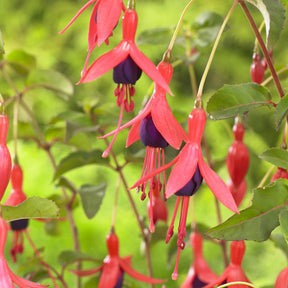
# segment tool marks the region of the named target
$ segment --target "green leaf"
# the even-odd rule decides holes
[[[24,76],[27,76],[30,71],[36,67],[36,59],[33,55],[29,54],[22,50],[13,50],[12,52],[8,54],[6,59],[10,66],[14,68],[16,72]]]
[[[166,43],[168,44],[175,29],[174,25],[170,27],[164,27],[147,30],[146,30],[139,34],[139,35],[137,38],[137,45],[148,44],[153,45],[158,44],[162,44]]]
[[[195,20],[193,24],[193,28],[196,29],[196,44],[200,46],[201,47],[205,47],[213,42],[217,36],[218,33],[223,21],[223,19],[219,14],[209,11],[205,11],[199,15]]]
[[[288,114],[288,95],[285,95],[279,102],[276,107],[275,114],[276,129],[278,130],[283,120]]]
[[[83,151],[74,152],[70,154],[61,161],[57,167],[57,168],[54,175],[54,180],[65,173],[74,169],[77,168],[87,165],[94,164],[100,164],[104,165],[108,164],[109,160],[106,158],[102,158],[102,154],[103,152],[99,150],[94,150],[89,152]]]
[[[20,204],[16,206],[10,206],[2,205],[2,212],[3,218],[7,221],[11,221],[19,219],[40,218],[59,218],[59,214],[60,212],[58,207],[53,201],[46,199],[38,197],[33,196],[28,198]]]
[[[29,86],[41,87],[55,91],[57,95],[66,100],[68,96],[72,96],[74,91],[74,88],[71,82],[67,77],[60,73],[56,71],[52,70],[34,70],[29,76],[26,83]]]
[[[4,43],[3,37],[1,29],[0,30],[0,54],[5,54]]]
[[[280,212],[287,208],[288,200],[288,180],[282,179],[275,181],[266,187],[255,189],[255,192],[252,204],[249,208],[241,211],[240,214],[236,214],[223,223],[209,230],[207,233],[210,237],[225,240],[247,240],[264,241],[268,239],[271,233],[279,224],[279,216]]]
[[[86,215],[88,219],[92,219],[96,214],[100,208],[103,199],[105,195],[105,192],[107,185],[106,183],[103,183],[97,186],[84,185],[80,187],[79,192],[81,199],[83,208]]]
[[[236,117],[238,115],[242,115],[247,113],[251,110],[265,105],[269,107],[274,106],[269,102],[271,99],[271,95],[268,89],[262,86],[255,83],[245,83],[247,84],[233,85],[225,85],[214,94],[210,99],[207,105],[207,111],[212,119],[223,119],[232,117]]]
[[[80,133],[88,133],[100,131],[99,130],[100,125],[91,126],[87,126],[85,127],[78,124],[72,123],[74,122],[67,121],[66,124],[66,141],[68,141],[74,136]]]
[[[264,19],[266,28],[266,45],[271,52],[273,50],[272,49],[275,44],[279,38],[284,26],[285,20],[285,9],[283,4],[277,0],[246,0],[252,4],[257,7],[257,8],[261,13]]]
[[[287,243],[284,238],[283,234],[277,233],[278,234],[274,233],[276,234],[273,233],[270,238],[273,242],[275,246],[276,247],[282,250],[286,257],[288,258],[288,247]]]
[[[70,264],[74,263],[78,261],[98,261],[98,260],[90,255],[86,254],[80,252],[67,250],[68,251],[64,251],[59,255],[58,260],[59,264],[63,267],[64,267]]]
[[[284,169],[288,169],[288,151],[280,148],[271,148],[267,150],[260,155],[259,156],[259,157],[272,164],[278,167],[280,167]]]
[[[283,210],[282,210],[279,216],[279,220],[282,233],[287,243],[288,243],[288,212],[287,208]]]
[[[50,221],[46,223],[45,224],[45,231],[48,235],[53,236],[57,236],[61,235],[62,232],[59,226],[59,221],[51,220],[53,221]]]

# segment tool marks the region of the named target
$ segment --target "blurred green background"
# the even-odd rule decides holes
[[[86,1],[76,0],[40,1],[0,0],[0,25],[5,43],[5,50],[7,55],[15,49],[22,49],[37,58],[37,69],[54,69],[64,74],[74,83],[79,81],[87,51],[87,37],[90,14],[92,7],[88,8],[62,36],[58,34]],[[227,29],[222,38],[206,82],[204,100],[208,100],[210,95],[225,84],[245,83],[251,81],[249,72],[251,63],[255,38],[239,5],[233,13]],[[75,219],[78,229],[82,252],[103,260],[107,253],[104,239],[110,230],[112,211],[117,180],[117,174],[107,168],[91,165],[70,172],[65,175],[75,183],[77,187],[87,183],[96,184],[107,182],[106,194],[99,212],[91,221],[87,219],[80,204],[80,198],[75,200],[78,204],[74,211]],[[245,141],[250,151],[251,163],[247,178],[249,190],[242,208],[248,206],[252,195],[251,189],[257,186],[270,166],[256,156],[269,147],[279,144],[281,140],[281,133],[275,132],[272,112],[265,107],[251,112],[245,121],[246,127]],[[24,191],[29,195],[37,195],[43,197],[61,194],[53,181],[53,172],[47,155],[30,141],[20,140],[18,144],[18,156],[24,172]],[[249,279],[259,287],[272,286],[278,274],[287,264],[285,256],[270,240],[264,243],[247,242],[247,251],[243,267]],[[138,226],[125,191],[121,185],[117,210],[116,231],[119,237],[121,256],[133,255],[132,266],[141,273],[147,274],[147,267]],[[139,17],[139,22],[136,36],[149,29],[175,27],[187,1],[158,0],[150,1],[138,0],[136,9]],[[74,86],[73,102],[85,105],[96,105],[110,112],[104,122],[117,123],[119,110],[115,103],[113,92],[115,85],[111,85],[111,72],[91,83]],[[42,249],[42,253],[46,262],[59,269],[58,258],[59,253],[64,250],[74,250],[68,221],[61,221],[54,232],[55,236],[45,234],[45,224],[31,220],[29,232],[37,247]],[[183,64],[175,67],[172,81],[170,86],[175,96],[168,99],[178,120],[186,127],[187,116],[193,107],[193,96],[187,67]],[[44,126],[59,113],[71,109],[70,103],[61,100],[52,93],[40,89],[26,95],[28,101],[39,121]],[[233,120],[207,121],[206,134],[212,159],[223,163],[233,139],[231,129],[233,124]],[[155,277],[169,279],[174,268],[176,247],[160,241],[151,247],[152,263]],[[216,211],[213,196],[205,184],[195,196],[195,213],[196,221],[210,227],[217,225]],[[211,1],[195,1],[185,16],[185,25],[192,23],[201,12],[209,10],[219,14],[224,18],[233,1]],[[207,241],[204,245],[204,253],[211,267],[220,275],[223,270],[221,250],[216,244]],[[179,268],[179,277],[177,281],[168,280],[166,287],[178,287],[185,278],[192,260],[191,249],[189,245],[181,252]],[[135,106],[134,112],[124,116],[124,122],[136,115],[151,84],[150,78],[143,75],[136,85]],[[154,45],[146,44],[139,45],[140,49],[156,63],[160,61],[170,41],[169,36]],[[287,42],[288,32],[284,30],[280,40],[273,51],[273,57],[276,67],[288,63]],[[104,149],[103,141],[96,138],[93,134],[86,135],[80,134],[72,140],[86,150],[97,148]],[[16,264],[10,262],[10,267],[22,276],[34,268],[24,264],[32,257],[33,252],[29,245],[25,245],[25,251]],[[197,80],[199,82],[209,56],[212,46],[196,47],[201,53],[194,66]],[[103,45],[95,49],[91,57],[92,61],[118,43],[121,39],[121,25],[118,25],[108,47]],[[128,165],[124,170],[127,181],[130,186],[138,179],[142,168],[140,163]],[[52,152],[57,161],[75,149],[67,145],[58,144],[53,147]],[[127,134],[127,130],[118,135],[114,148],[121,162]],[[140,196],[132,191],[137,206],[147,225],[146,201],[140,202]],[[6,97],[12,96],[13,92],[0,75],[0,92]],[[129,276],[125,276],[126,287],[148,287],[147,284],[133,282]],[[258,25],[262,23],[262,16],[253,7],[249,6]],[[74,276],[66,271],[65,278],[70,288],[74,288]],[[176,46],[173,56],[178,57],[186,55],[183,47]],[[225,165],[221,165],[218,173],[225,180],[229,179]],[[175,201],[173,197],[167,202],[171,217]],[[232,214],[225,208],[221,207],[224,220]],[[9,149],[13,151],[12,133],[10,128]],[[135,144],[131,150],[144,149],[140,144]],[[270,86],[274,98],[278,98],[272,86]],[[21,87],[23,80],[21,76],[17,85]],[[283,87],[287,87],[287,80],[283,80]],[[172,150],[167,159],[176,154]],[[94,268],[95,262],[86,265]],[[8,110],[8,115],[12,117],[12,111]],[[108,127],[106,131],[110,131],[113,127]],[[88,279],[83,279],[83,283],[87,283]]]

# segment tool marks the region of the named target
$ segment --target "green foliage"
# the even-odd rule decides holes
[[[265,160],[278,167],[280,167],[284,169],[288,169],[288,151],[283,149],[277,148],[270,148],[261,154],[259,157]]]
[[[91,261],[95,262],[100,261],[89,255],[79,252],[75,251],[67,250],[61,253],[58,258],[58,263],[59,261],[60,266],[65,267],[76,262],[81,261]]]
[[[279,217],[281,218],[286,214],[282,214],[283,211],[287,211],[288,195],[288,184],[287,180],[282,179],[276,181],[265,187],[255,189],[252,205],[246,209],[242,210],[239,215],[236,214],[221,224],[211,229],[207,233],[208,235],[214,238],[226,240],[247,240],[264,241],[268,239],[271,233],[279,224]]]
[[[59,97],[64,98],[62,99],[67,100],[67,96],[72,96],[73,94],[74,88],[71,82],[67,77],[60,73],[56,71],[52,70],[33,70],[30,74],[26,82],[26,85],[31,86],[33,86],[30,88],[34,88],[41,87],[46,89],[50,89],[56,92]]]
[[[101,204],[105,195],[105,191],[107,186],[106,182],[101,184],[96,186],[86,185],[81,186],[78,192],[79,192],[80,196],[81,196],[82,206],[88,219],[92,219],[96,214],[100,208]]]
[[[261,13],[264,19],[266,28],[266,44],[268,48],[268,49],[272,51],[274,45],[275,45],[279,38],[284,26],[285,20],[285,10],[283,5],[280,1],[276,0],[271,1],[269,0],[248,0],[248,2],[249,2],[257,7]]]
[[[66,157],[62,159],[57,168],[54,175],[54,180],[55,180],[62,175],[67,172],[76,168],[82,167],[86,165],[95,164],[100,164],[104,165],[109,163],[109,160],[105,158],[102,158],[102,153],[101,151],[97,149],[98,150],[88,151],[90,152],[82,151],[74,152],[70,154]]]
[[[262,86],[255,83],[246,83],[248,84],[232,85],[226,85],[222,88],[217,91],[210,99],[207,105],[207,110],[210,115],[212,119],[216,120],[234,117],[238,115],[242,116],[246,114],[253,109],[263,106],[271,107],[272,103],[270,102],[271,98],[271,94],[269,90]]]
[[[19,219],[25,219],[29,218],[30,219],[41,218],[46,219],[55,218],[59,218],[59,209],[57,205],[53,201],[46,199],[34,196],[26,199],[25,201],[20,204],[16,206],[9,206],[3,205],[1,206],[3,218],[7,221],[11,221]]]
[[[275,114],[276,129],[278,130],[283,121],[287,115],[288,113],[288,95],[285,95],[283,98],[282,97],[276,107]]]
[[[43,257],[30,262],[33,280],[51,284],[47,271],[40,269],[42,260],[46,260],[67,283],[67,287],[75,287],[74,278],[67,270],[79,261],[85,267],[85,261],[97,262],[94,266],[100,266],[107,253],[105,239],[111,224],[111,213],[119,172],[123,173],[125,180],[124,185],[120,185],[115,223],[123,255],[133,255],[133,269],[147,275],[146,261],[138,248],[146,238],[151,248],[152,266],[156,277],[168,279],[177,254],[177,230],[169,243],[165,245],[167,223],[157,223],[154,235],[148,232],[147,202],[140,201],[133,191],[129,191],[141,218],[137,221],[124,187],[130,187],[139,177],[145,156],[145,146],[136,143],[124,150],[127,131],[121,131],[113,147],[115,157],[102,158],[103,151],[107,148],[105,142],[97,138],[104,131],[112,131],[117,124],[119,108],[114,101],[113,92],[115,88],[110,72],[93,83],[75,86],[86,57],[87,43],[88,12],[84,12],[64,35],[56,35],[79,9],[79,1],[60,0],[56,3],[25,1],[4,1],[0,11],[0,80],[0,93],[4,96],[7,114],[11,120],[8,141],[11,154],[16,150],[25,172],[24,183],[25,193],[48,198],[30,197],[17,207],[2,206],[3,217],[8,221],[25,218],[43,218],[45,223],[37,221],[29,229]],[[260,241],[271,240],[282,252],[272,254],[268,242],[263,251],[268,258],[254,265],[258,250],[248,240],[244,268],[250,267],[253,283],[262,287],[264,282],[270,284],[286,263],[279,255],[288,255],[287,205],[288,199],[287,181],[278,180],[264,187],[253,190],[272,164],[288,170],[288,151],[276,147],[280,145],[288,109],[287,95],[280,99],[267,71],[265,76],[268,80],[261,84],[250,83],[249,69],[252,53],[260,49],[252,32],[247,32],[249,28],[241,9],[235,9],[217,49],[207,79],[203,96],[210,119],[223,121],[207,121],[203,144],[204,158],[225,181],[229,178],[225,164],[227,152],[233,140],[232,126],[233,118],[240,115],[246,129],[244,141],[250,151],[250,167],[246,179],[249,188],[240,213],[217,226],[217,218],[211,193],[206,193],[206,185],[202,184],[203,193],[192,208],[193,224],[202,235],[209,229],[207,240],[213,238],[229,240],[246,239]],[[169,97],[168,101],[174,114],[187,132],[187,119],[193,105],[190,86],[196,89],[206,65],[213,44],[225,17],[232,3],[208,0],[193,4],[185,16],[173,49],[174,74],[170,86],[176,97]],[[157,1],[137,1],[138,18],[137,43],[155,64],[159,62],[172,37],[181,12],[186,4],[182,1],[161,0]],[[269,50],[273,50],[273,57],[283,88],[287,91],[287,32],[285,28],[285,10],[279,0],[248,0],[255,8],[248,5],[258,28],[264,19],[266,34],[266,44]],[[178,281],[168,280],[166,287],[180,287],[193,260],[188,236],[191,229],[190,216],[187,220],[186,250],[181,251]],[[151,95],[151,82],[144,74],[136,85],[135,111],[124,116],[122,123],[127,122],[143,108],[142,95]],[[116,46],[121,40],[121,25],[120,21],[109,40],[110,44],[95,48],[91,55],[89,65],[98,57]],[[213,250],[205,251],[205,256],[219,274],[222,266],[222,256]],[[147,284],[139,283],[125,275],[123,287],[147,287]],[[98,287],[99,275],[82,281],[85,288]],[[169,147],[165,156],[168,164],[179,152]],[[31,249],[25,249],[21,265],[31,256]],[[168,223],[172,216],[173,202],[169,199],[166,203],[170,213]],[[264,263],[272,263],[276,258],[277,262],[268,272]],[[77,236],[82,250],[73,250]],[[254,194],[252,205],[247,207],[252,189]],[[219,208],[226,218],[231,215],[225,209]],[[145,233],[141,234],[139,222],[143,225]],[[19,21],[11,21],[10,15]]]

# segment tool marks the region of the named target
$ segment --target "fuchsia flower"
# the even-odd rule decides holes
[[[101,273],[100,280],[97,288],[121,288],[123,283],[123,274],[126,273],[137,280],[143,282],[156,284],[165,282],[165,280],[155,279],[141,274],[133,269],[130,262],[131,256],[120,258],[119,253],[119,241],[117,236],[113,230],[106,236],[106,242],[108,250],[108,257],[107,255],[103,262],[103,265],[97,268],[89,270],[83,271],[78,271],[72,270],[71,272],[77,275],[82,276],[88,276],[96,273],[100,271]]]
[[[162,221],[167,222],[168,216],[168,210],[164,201],[161,197],[160,194],[162,184],[157,182],[153,179],[152,193],[150,189],[150,192],[148,192],[154,196],[150,196],[152,199],[152,203],[149,201],[147,204],[148,215],[150,219],[150,230],[158,221]],[[152,213],[150,212],[152,209]]]
[[[167,244],[173,235],[174,223],[179,205],[182,197],[182,199],[180,219],[178,229],[178,239],[177,243],[178,249],[178,253],[175,270],[171,277],[176,280],[178,276],[177,271],[180,253],[180,249],[184,249],[186,243],[182,240],[186,237],[186,226],[187,214],[189,203],[189,197],[196,193],[200,186],[203,178],[213,193],[218,199],[219,201],[233,212],[239,213],[234,199],[231,193],[223,181],[204,161],[201,148],[201,141],[206,122],[206,114],[202,107],[202,101],[195,103],[196,108],[193,109],[189,116],[188,125],[188,139],[185,145],[175,159],[169,163],[145,175],[132,186],[131,189],[139,186],[171,166],[176,163],[175,167],[172,170],[168,180],[166,194],[168,198],[174,194],[178,196],[176,202],[175,209],[167,235],[166,242]]]
[[[5,205],[16,206],[23,202],[27,198],[22,189],[23,177],[23,173],[21,168],[19,164],[14,164],[12,168],[11,177],[11,181],[12,189],[9,195],[4,204]],[[20,219],[9,222],[11,229],[13,232],[12,247],[9,253],[13,256],[13,261],[16,262],[16,255],[23,252],[23,239],[24,241],[23,234],[24,230],[28,227],[28,219]]]
[[[70,26],[78,17],[82,12],[92,4],[95,3],[90,19],[88,37],[88,54],[83,71],[85,72],[88,62],[91,53],[96,46],[100,46],[104,41],[108,46],[109,42],[108,38],[114,34],[112,32],[117,24],[121,14],[122,10],[125,11],[125,7],[122,0],[90,0],[81,8],[69,23],[60,33],[64,33]]]
[[[218,277],[210,268],[205,260],[203,256],[202,249],[202,244],[203,240],[201,234],[195,232],[190,234],[190,241],[194,254],[194,259],[193,263],[190,268],[187,276],[180,288],[201,288],[205,286],[207,284],[213,281],[214,282]]]
[[[107,137],[113,135],[117,135],[118,132],[130,126],[132,126],[127,138],[126,146],[129,146],[140,138],[142,142],[147,148],[141,177],[154,171],[158,167],[165,164],[164,149],[169,145],[176,149],[180,148],[183,139],[187,139],[187,136],[184,130],[174,117],[166,98],[166,92],[156,81],[154,91],[149,101],[140,114],[124,125],[109,133],[101,138]],[[171,56],[166,54],[163,61],[160,62],[157,68],[168,85],[172,77],[173,69],[170,60]],[[161,185],[160,176],[152,178],[154,179],[150,181],[149,193],[150,201],[150,208],[149,212],[150,222],[150,231],[154,232],[153,213],[153,194],[152,196],[153,185],[157,185],[158,188]],[[147,180],[139,187],[142,192],[141,198],[143,201],[146,197],[145,190],[146,190]],[[163,188],[163,194],[166,201],[165,190],[165,173],[163,173],[163,179],[164,183]]]
[[[4,256],[4,250],[7,237],[7,232],[8,228],[6,223],[4,219],[0,216],[0,287],[3,288],[15,288],[14,283],[20,288],[40,288],[49,287],[49,285],[42,285],[29,281],[18,276],[13,273],[10,269]]]
[[[218,286],[225,283],[240,282],[244,282],[251,283],[247,277],[246,276],[241,266],[245,251],[245,242],[243,241],[233,241],[230,248],[231,250],[230,255],[231,261],[230,265],[226,268],[222,275],[215,281],[205,286],[204,288],[211,288],[215,286]],[[243,284],[236,284],[232,287],[239,288],[247,288],[250,286]]]
[[[288,286],[288,267],[284,269],[279,273],[279,274],[277,278],[275,283],[274,288],[287,288]]]
[[[145,56],[138,48],[135,43],[135,37],[138,20],[137,13],[129,0],[128,6],[122,18],[123,39],[114,49],[98,58],[88,69],[83,75],[79,83],[89,82],[98,78],[113,68],[113,81],[118,84],[114,92],[114,93],[117,98],[117,105],[121,108],[117,131],[121,124],[124,107],[127,113],[134,109],[134,103],[132,99],[135,93],[135,88],[133,86],[140,77],[143,71],[155,82],[165,90],[171,94],[171,92],[167,83],[150,59]],[[116,133],[109,148],[103,153],[103,157],[107,157],[112,146],[118,134]]]

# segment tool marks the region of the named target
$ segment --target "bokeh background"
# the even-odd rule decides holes
[[[37,69],[54,69],[64,74],[73,83],[77,83],[86,58],[88,26],[92,7],[88,8],[63,35],[58,34],[86,1],[74,0],[42,1],[0,0],[0,25],[5,43],[6,56],[15,49],[21,49],[37,58]],[[218,48],[205,85],[204,98],[205,103],[214,91],[226,84],[246,83],[251,81],[249,72],[251,64],[255,38],[239,5],[234,11]],[[79,233],[82,252],[100,259],[106,256],[105,238],[110,229],[115,191],[117,182],[117,174],[106,167],[91,165],[70,172],[65,175],[75,183],[77,187],[87,183],[96,184],[107,182],[107,189],[100,210],[93,219],[88,220],[81,206],[80,199],[76,199],[74,214]],[[251,162],[247,177],[248,193],[241,207],[245,208],[250,203],[253,188],[257,186],[270,166],[257,156],[269,147],[280,144],[283,127],[277,133],[274,128],[273,113],[265,107],[251,112],[245,120],[246,129],[245,142],[249,149]],[[61,193],[53,181],[53,172],[47,155],[30,140],[20,139],[18,143],[18,156],[24,172],[24,190],[27,195],[35,195],[43,197],[56,197]],[[272,287],[277,275],[287,264],[287,260],[283,252],[274,245],[271,240],[264,243],[248,242],[243,267],[249,279],[259,287]],[[117,208],[116,229],[120,242],[120,256],[133,255],[132,262],[133,267],[144,275],[148,272],[139,229],[125,191],[121,185]],[[60,270],[58,255],[62,250],[74,250],[68,221],[60,221],[57,225],[30,220],[29,233],[41,252],[45,261]],[[137,0],[136,7],[139,18],[137,36],[150,29],[175,27],[187,1],[157,0]],[[91,105],[97,105],[109,112],[103,123],[116,123],[120,111],[115,104],[113,92],[116,86],[112,82],[112,75],[110,71],[99,80],[86,84],[74,85],[73,102]],[[161,240],[151,246],[152,264],[155,277],[168,279],[166,287],[179,287],[186,275],[193,257],[189,244],[181,254],[179,268],[179,279],[175,281],[169,280],[175,264],[176,246],[166,244]],[[224,180],[228,179],[227,169],[223,164],[229,147],[233,140],[232,128],[233,120],[213,121],[209,119],[205,132],[213,161],[220,163],[218,173]],[[175,67],[174,76],[170,85],[175,97],[168,96],[174,114],[185,128],[187,124],[187,117],[193,107],[193,95],[187,66],[182,64]],[[52,93],[40,89],[26,95],[28,102],[42,125],[49,125],[50,121],[61,112],[70,110],[70,103],[61,100]],[[190,223],[191,215],[195,215],[196,221],[209,228],[218,225],[214,197],[205,184],[195,196],[194,208],[188,217]],[[233,1],[207,1],[195,1],[187,12],[184,25],[190,25],[203,11],[213,11],[224,18]],[[171,35],[154,41],[154,45],[139,42],[139,47],[157,65],[168,46]],[[219,274],[224,270],[220,246],[210,241],[204,241],[204,253],[211,267]],[[19,256],[17,263],[10,262],[10,267],[21,276],[33,271],[34,266],[27,264],[33,258],[33,252],[26,241],[24,254]],[[141,107],[143,98],[151,88],[151,80],[143,75],[136,85],[135,110],[129,115],[125,115],[124,122],[136,115]],[[285,29],[273,53],[273,59],[276,67],[288,63],[287,43],[288,35]],[[94,148],[104,149],[105,145],[92,134],[86,135],[81,134],[71,140],[86,151]],[[212,45],[204,47],[197,46],[200,55],[194,65],[198,84],[211,51]],[[91,57],[92,61],[118,43],[121,39],[121,25],[117,26],[108,46],[103,46],[95,49]],[[142,166],[140,162],[127,165],[124,172],[130,186],[139,178]],[[59,160],[74,150],[73,146],[61,144],[53,146],[52,154]],[[114,148],[121,162],[125,151],[126,130],[119,134]],[[147,225],[146,201],[140,202],[140,196],[132,191],[137,206]],[[13,96],[13,92],[0,75],[0,92],[6,97]],[[129,276],[125,276],[125,287],[147,287],[149,285],[133,281]],[[173,60],[185,55],[185,49],[178,44],[173,51]],[[75,276],[66,271],[65,279],[71,288],[75,287]],[[258,26],[262,21],[262,16],[255,8],[249,6]],[[172,196],[167,203],[171,217],[175,202]],[[87,276],[83,281],[83,287],[93,287],[92,283]],[[222,206],[223,219],[227,219],[232,214]],[[12,127],[9,133],[9,148],[13,152]],[[136,151],[144,147],[140,144],[135,144],[130,151]],[[171,159],[176,152],[170,149],[167,159]],[[85,263],[83,267],[94,267],[97,263]],[[277,94],[271,84],[272,95],[277,99]],[[20,76],[18,84],[21,88],[23,80]],[[283,79],[283,87],[287,87],[287,81]],[[103,129],[112,130],[107,124]],[[8,116],[12,116],[12,111],[8,110]],[[42,283],[50,283],[48,279]]]

